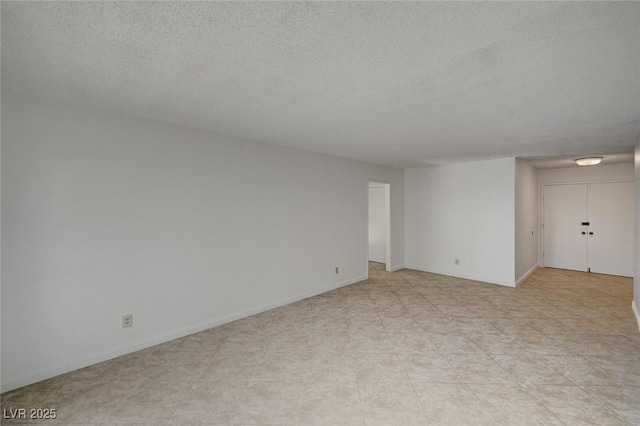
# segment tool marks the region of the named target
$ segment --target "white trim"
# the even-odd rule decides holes
[[[236,313],[217,318],[213,320],[186,327],[156,336],[148,338],[113,349],[97,353],[89,357],[78,359],[54,368],[32,373],[27,376],[2,385],[0,393],[6,392],[63,374],[134,352],[202,331],[263,312],[311,297],[367,279],[367,274],[358,277],[312,290],[280,301],[263,305]]]
[[[635,316],[638,326],[639,332],[640,330],[640,313],[638,310],[636,301],[635,298],[632,302],[632,310]]]
[[[409,265],[404,265],[408,269],[412,269],[425,272],[465,279],[500,285],[510,287],[516,287],[515,281],[511,282],[507,281],[498,280],[491,278],[477,277],[469,276],[461,274],[454,274],[449,271],[443,271],[435,269],[421,267],[417,266]]]
[[[388,270],[391,272],[395,272],[406,268],[405,267],[404,265],[399,265],[397,266],[392,267]]]
[[[391,184],[387,183],[384,187],[385,195],[384,202],[385,200],[385,212],[384,210],[385,218],[385,268],[387,272],[392,272],[391,263],[391,188],[390,190]]]
[[[537,268],[541,266],[542,265],[536,264],[526,272],[518,279],[517,278],[515,285],[517,286],[516,287],[528,278]]]

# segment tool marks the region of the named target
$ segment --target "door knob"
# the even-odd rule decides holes
[[[585,235],[587,233],[584,231],[583,230],[582,235]]]
[[[589,235],[593,235],[594,233],[593,232],[589,232]]]

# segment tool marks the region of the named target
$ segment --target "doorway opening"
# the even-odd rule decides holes
[[[385,182],[369,181],[369,185],[368,232],[368,258],[369,262],[375,262],[384,266],[384,270],[391,271],[391,242],[390,209],[391,205],[390,200],[390,184]]]

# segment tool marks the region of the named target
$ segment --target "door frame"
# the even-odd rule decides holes
[[[543,267],[547,267],[546,255],[545,251],[546,247],[546,243],[545,239],[546,233],[545,219],[546,217],[545,213],[546,213],[547,206],[545,202],[545,196],[546,188],[549,187],[570,186],[585,185],[588,187],[588,183],[561,183],[557,184],[543,184],[541,194],[542,198],[541,221],[541,251],[542,255],[541,260],[541,264]],[[577,269],[567,269],[572,270],[587,272],[587,269],[583,270]],[[588,268],[588,258],[585,260]],[[588,195],[588,188],[587,190],[586,190]]]
[[[388,273],[392,271],[391,264],[391,183],[387,181],[375,179],[369,179],[367,183],[367,213],[366,217],[367,231],[367,249],[366,253],[367,269],[368,271],[369,253],[369,189],[371,183],[382,185],[385,189],[385,229],[385,269]]]

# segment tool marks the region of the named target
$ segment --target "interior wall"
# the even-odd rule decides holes
[[[633,309],[640,330],[640,136],[639,134],[635,147],[634,164],[635,162],[635,179],[636,183],[635,188],[635,264],[634,287],[634,294]]]
[[[2,198],[0,195],[0,308],[1,310],[2,302],[2,243],[1,245],[2,238]],[[0,379],[2,376],[2,340],[1,336],[2,326],[2,316],[0,311]],[[2,181],[2,142],[1,131],[0,133],[0,193],[1,195]],[[0,104],[0,117],[2,117],[2,112],[1,101]],[[0,381],[0,392],[1,390],[1,379]],[[1,12],[1,4],[0,6],[0,14]],[[1,81],[1,74],[0,79]],[[0,126],[1,129],[1,123]]]
[[[635,181],[634,163],[623,163],[619,164],[576,167],[548,169],[541,169],[537,170],[538,189],[537,188],[538,208],[538,263],[543,266],[543,234],[542,230],[543,212],[543,186],[549,184],[574,183],[609,182],[622,181]]]
[[[535,169],[522,161],[516,160],[516,172],[515,177],[516,181],[515,200],[515,224],[516,228],[515,237],[515,280],[517,283],[522,281],[534,270],[537,265],[537,243],[538,239],[537,232],[538,228],[537,223],[537,178]]]
[[[374,179],[391,183],[392,266],[399,269],[404,263],[404,171],[400,170],[187,129],[157,122],[37,100],[2,96],[2,391],[20,386],[367,278],[368,210],[368,181]],[[121,316],[132,312],[134,327],[121,329]]]
[[[505,285],[514,286],[515,256],[514,248],[515,236],[514,206],[515,202],[515,158],[454,164],[405,170],[405,218],[406,265],[411,268]],[[455,259],[460,259],[460,265],[455,265]]]
[[[538,169],[537,176],[539,185],[558,183],[586,183],[593,182],[634,180],[634,167],[633,163],[624,163],[620,164],[589,166],[576,166],[564,168],[544,169]]]
[[[381,263],[386,263],[386,249],[387,227],[386,202],[386,191],[384,186],[369,186],[369,260]]]

